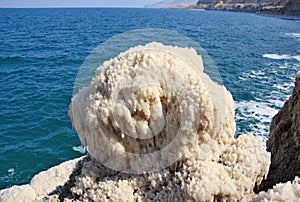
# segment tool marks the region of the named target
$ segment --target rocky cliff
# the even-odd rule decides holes
[[[277,15],[292,16],[300,16],[300,0],[198,0],[197,4],[194,8],[212,10],[226,10],[230,11],[249,12],[263,14]]]
[[[295,81],[295,87],[291,97],[285,103],[281,110],[273,118],[271,123],[270,128],[269,138],[267,142],[267,149],[271,154],[271,164],[269,172],[267,179],[263,181],[261,189],[265,190],[280,182],[286,182],[292,180],[297,176],[300,176],[300,70],[297,74]]]

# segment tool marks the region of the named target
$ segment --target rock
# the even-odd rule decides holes
[[[77,130],[83,146],[87,147],[90,155],[107,166],[118,171],[140,174],[146,172],[151,172],[166,168],[181,158],[189,158],[193,156],[199,159],[205,159],[214,145],[218,143],[223,145],[234,139],[235,128],[234,111],[234,104],[231,94],[223,87],[213,82],[203,71],[202,58],[193,49],[165,46],[159,43],[150,43],[145,46],[137,46],[104,63],[96,72],[90,86],[81,90],[73,97],[69,112],[73,127]]]
[[[13,202],[20,201],[33,202],[37,200],[40,200],[53,192],[60,190],[60,188],[64,186],[66,182],[68,182],[71,174],[72,174],[78,163],[82,158],[78,158],[76,159],[64,162],[57,166],[51,168],[38,174],[31,180],[30,184],[18,186],[14,186],[8,189],[0,190],[0,202]]]
[[[214,83],[203,71],[202,58],[192,49],[168,46],[158,43],[151,43],[144,46],[135,47],[106,62],[96,70],[95,76],[89,86],[81,90],[73,97],[69,112],[73,127],[77,130],[83,145],[88,147],[90,158],[83,162],[81,174],[77,176],[71,191],[73,197],[80,201],[117,201],[121,200],[132,201],[152,200],[157,201],[202,201],[225,200],[248,200],[253,197],[255,187],[259,185],[266,174],[270,163],[270,156],[264,149],[261,143],[252,135],[243,135],[235,139],[234,103],[231,95],[225,88]],[[58,194],[60,198],[64,198],[63,194]]]
[[[213,10],[222,10],[231,11],[246,12],[264,14],[273,15],[277,15],[290,16],[295,17],[300,16],[300,0],[198,0],[196,7],[193,8]]]
[[[21,186],[14,186],[10,188],[6,189],[0,191],[0,201],[3,202],[11,202],[22,201],[31,202],[35,201],[36,197],[36,193],[34,189],[29,185],[23,185]]]
[[[51,168],[46,171],[41,172],[35,176],[33,178],[30,183],[31,187],[34,189],[38,198],[41,198],[52,192],[65,184],[69,179],[70,175],[72,174],[75,167],[80,158],[64,162],[57,166],[55,166]]]
[[[282,108],[273,118],[271,122],[270,129],[269,138],[267,142],[267,149],[271,154],[271,164],[269,172],[267,179],[262,182],[261,189],[264,190],[270,188],[277,183],[281,182],[285,182],[293,180],[296,176],[300,176],[300,71],[296,74],[295,83],[295,87],[291,96],[288,101],[286,101]]]
[[[266,192],[260,192],[258,197],[253,198],[253,202],[264,201],[299,201],[300,197],[300,180],[297,176],[294,180],[295,181],[284,183],[280,183],[275,186],[271,189]]]
[[[59,198],[62,202],[71,199],[81,201],[181,201],[205,201],[228,200],[250,200],[254,196],[253,191],[254,186],[259,184],[267,171],[269,161],[268,156],[262,147],[260,142],[253,135],[244,135],[231,143],[221,155],[214,155],[213,159],[205,161],[191,159],[184,162],[178,168],[176,172],[169,169],[165,169],[152,173],[137,175],[116,172],[105,167],[89,157],[82,159],[80,164],[79,173],[70,181],[75,182],[63,187],[59,191],[44,198],[44,201],[55,201]],[[71,191],[71,196],[67,196]],[[259,155],[252,155],[255,153]]]

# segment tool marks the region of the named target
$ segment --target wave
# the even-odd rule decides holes
[[[7,171],[9,176],[13,176],[15,173],[15,169],[13,168],[9,168],[11,169],[7,169],[9,170]]]
[[[289,54],[281,54],[283,55],[275,54],[264,54],[263,57],[266,58],[278,60],[282,60],[286,59],[284,60],[294,59],[298,61],[300,61],[300,55],[292,56]]]
[[[294,33],[286,33],[285,36],[291,37],[296,39],[299,40],[300,40],[300,33],[292,32]]]
[[[266,143],[269,131],[269,126],[272,118],[277,112],[277,111],[274,106],[273,108],[271,103],[254,101],[252,100],[250,101],[245,101],[235,102],[236,116],[236,121],[242,123],[246,124],[249,129],[248,132],[246,131],[241,132],[241,134],[250,132],[254,134],[263,144],[264,145],[266,145]]]

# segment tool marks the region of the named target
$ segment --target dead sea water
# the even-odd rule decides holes
[[[82,155],[79,151],[80,142],[76,132],[72,130],[71,124],[67,112],[72,95],[73,87],[76,76],[86,57],[101,43],[113,36],[131,30],[143,28],[158,28],[172,30],[191,38],[206,50],[217,67],[219,71],[224,84],[231,92],[234,98],[236,107],[237,135],[252,132],[264,142],[267,137],[269,124],[272,117],[291,93],[295,74],[300,68],[300,21],[259,16],[251,14],[222,12],[157,9],[84,8],[78,9],[71,9],[0,9],[0,143],[0,189],[17,184],[27,183],[37,173],[61,162]]]

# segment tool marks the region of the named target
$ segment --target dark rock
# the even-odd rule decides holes
[[[197,8],[201,9],[214,10],[224,10],[231,11],[248,12],[255,13],[272,15],[295,16],[295,17],[300,16],[300,0],[198,0],[196,7]]]
[[[281,110],[273,118],[271,123],[270,128],[269,138],[267,142],[267,149],[271,154],[271,163],[269,173],[266,180],[263,181],[261,185],[260,190],[266,190],[271,187],[277,183],[281,182],[285,182],[293,180],[296,176],[300,176],[300,70],[296,76],[295,83],[295,87],[291,97],[285,103]]]

